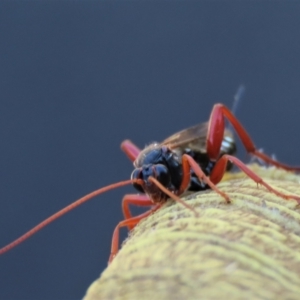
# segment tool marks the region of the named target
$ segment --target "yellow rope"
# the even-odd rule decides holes
[[[211,191],[196,193],[183,198],[199,212],[200,216],[196,219],[195,214],[179,204],[169,203],[152,215],[142,221],[135,228],[112,263],[88,289],[85,300],[108,299],[230,299],[300,299],[300,209],[295,200],[285,200],[270,193],[263,187],[259,187],[241,173],[227,174],[224,181],[217,186],[229,195],[232,204],[226,204],[223,198]],[[253,164],[252,168],[276,189],[288,194],[300,194],[300,177],[275,168],[264,169]]]

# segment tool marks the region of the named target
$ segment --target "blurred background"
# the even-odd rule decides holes
[[[160,141],[179,130],[207,120],[214,104],[220,102],[230,107],[239,85],[245,84],[246,92],[236,114],[248,131],[257,146],[269,154],[275,154],[280,161],[293,165],[300,164],[299,150],[300,74],[300,3],[237,1],[126,1],[89,1],[39,2],[1,1],[0,6],[0,172],[1,179],[0,198],[0,246],[7,244],[50,215],[78,198],[95,189],[130,177],[132,164],[118,147],[123,140],[130,137],[140,148],[151,141]],[[91,282],[98,277],[107,265],[113,228],[122,219],[121,201],[123,194],[135,191],[129,186],[105,194],[66,215],[11,251],[0,257],[0,299],[81,299]],[[248,158],[239,145],[239,157],[247,162]],[[128,232],[124,229],[122,233],[123,240]]]

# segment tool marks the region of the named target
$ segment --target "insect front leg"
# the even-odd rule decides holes
[[[123,151],[132,162],[134,162],[137,157],[141,151],[138,147],[129,140],[124,140],[121,144],[121,148]]]
[[[129,205],[141,206],[142,207],[148,206],[152,206],[154,205],[152,200],[146,195],[140,194],[142,195],[136,194],[128,194],[127,196],[126,194],[122,200],[122,209],[125,221],[126,220],[132,218],[132,215],[129,208]],[[135,227],[133,225],[129,225],[127,226],[129,230],[131,230]]]
[[[199,179],[200,181],[204,181],[210,188],[219,194],[225,199],[227,203],[230,203],[230,199],[226,193],[222,192],[209,177],[207,177],[200,167],[190,155],[184,154],[182,157],[183,178],[181,185],[179,189],[179,194],[184,192],[188,186],[188,180],[185,178],[190,178],[190,170],[192,169],[195,173]],[[226,164],[225,167],[226,169]],[[222,175],[223,176],[224,172]]]
[[[133,227],[139,223],[142,219],[148,216],[158,209],[159,209],[161,205],[156,205],[155,207],[137,216],[133,217],[129,219],[124,220],[118,223],[118,224],[114,230],[112,238],[111,251],[108,263],[111,263],[113,259],[116,255],[118,251],[119,247],[119,232],[120,228],[125,227]]]
[[[281,163],[274,160],[268,156],[257,150],[252,140],[247,132],[238,120],[227,107],[222,104],[215,104],[212,111],[209,121],[208,131],[207,138],[207,152],[211,160],[217,160],[219,156],[225,128],[225,118],[231,123],[236,132],[240,138],[247,152],[263,160],[268,163],[280,168],[290,171],[300,171],[300,167],[292,167]]]
[[[210,175],[210,180],[216,184],[221,181],[222,178],[226,170],[226,166],[228,162],[229,161],[230,161],[234,164],[250,178],[256,182],[258,184],[262,185],[270,191],[276,195],[285,199],[293,199],[297,201],[300,205],[300,197],[293,195],[287,195],[278,191],[265,182],[265,181],[249,168],[241,161],[237,158],[233,156],[229,155],[223,155],[216,163]]]

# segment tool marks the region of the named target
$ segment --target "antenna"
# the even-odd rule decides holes
[[[1,255],[15,247],[23,242],[40,230],[46,226],[62,216],[80,205],[101,194],[119,187],[134,183],[141,183],[141,180],[126,180],[106,186],[90,193],[75,201],[59,211],[55,213],[31,229],[21,236],[5,246],[0,249],[0,255]]]
[[[234,95],[234,99],[233,104],[231,110],[231,112],[234,114],[232,115],[236,115],[236,113],[238,105],[245,94],[245,86],[246,85],[242,84],[238,87],[236,94]]]
[[[93,198],[101,194],[114,189],[120,187],[130,184],[136,183],[137,184],[143,185],[143,180],[139,179],[131,179],[129,180],[121,181],[101,188],[90,193],[84,196],[60,210],[41,222],[18,238],[1,248],[0,249],[0,255],[1,255],[15,247],[23,242],[39,231],[43,228],[70,211]],[[150,181],[154,183],[157,187],[175,201],[178,202],[195,213],[196,217],[199,215],[195,209],[166,188],[160,182],[154,178],[150,177]]]

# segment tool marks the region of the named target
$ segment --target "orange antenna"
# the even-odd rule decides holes
[[[193,207],[189,205],[184,201],[176,195],[163,186],[159,181],[154,178],[155,177],[150,176],[149,179],[149,181],[153,182],[158,188],[166,194],[172,199],[177,202],[181,204],[190,210],[194,212],[196,217],[200,216],[199,215],[197,211]]]
[[[134,183],[141,184],[141,180],[127,180],[116,183],[112,184],[94,191],[86,195],[52,215],[40,223],[24,234],[12,242],[0,249],[0,255],[10,250],[16,246],[20,244],[36,233],[43,228],[70,211],[98,195],[119,187]]]

